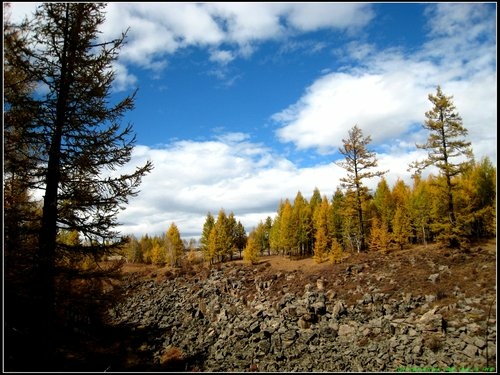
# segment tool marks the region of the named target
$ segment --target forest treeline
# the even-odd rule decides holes
[[[368,251],[389,251],[395,249],[402,249],[414,244],[425,244],[435,242],[450,243],[450,237],[458,236],[462,247],[468,246],[469,242],[496,236],[496,169],[487,157],[472,163],[464,173],[454,179],[457,229],[451,233],[447,232],[448,223],[447,204],[443,191],[446,184],[444,177],[430,174],[426,179],[415,175],[410,186],[399,178],[391,187],[383,176],[373,193],[367,191],[362,203],[364,217]],[[260,255],[269,254],[297,257],[313,256],[317,262],[330,261],[335,262],[340,260],[345,252],[359,251],[360,241],[354,191],[343,191],[339,186],[331,198],[324,195],[316,188],[307,200],[299,190],[293,200],[285,199],[280,202],[275,216],[262,220],[247,235],[240,222],[236,222],[233,212],[228,216],[220,209],[216,221],[211,213],[207,214],[199,246],[206,261],[215,262],[232,259],[234,254],[247,254],[248,259],[256,261]],[[159,264],[167,264],[167,254],[171,254],[171,246],[167,235],[153,236],[144,235],[139,240],[132,236],[123,253],[129,261]],[[199,247],[195,240],[183,243],[184,251],[177,253],[181,257],[196,259],[192,253]],[[162,258],[154,255],[159,252],[163,252]]]

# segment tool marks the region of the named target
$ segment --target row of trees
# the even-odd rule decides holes
[[[210,263],[221,262],[229,258],[231,261],[236,251],[241,253],[246,246],[247,238],[246,230],[240,221],[236,221],[233,211],[227,216],[224,209],[220,209],[216,220],[210,212],[207,215],[204,225],[200,241],[204,259]]]
[[[186,256],[188,261],[196,262],[200,258],[195,252],[200,250],[204,260],[211,264],[228,260],[232,260],[237,251],[240,258],[247,243],[247,233],[241,222],[236,220],[233,211],[227,215],[224,209],[220,209],[217,219],[208,211],[199,243],[194,239],[182,241],[180,233],[175,223],[172,223],[166,234],[150,236],[146,234],[139,239],[132,235],[119,253],[130,262],[163,265],[179,266]]]
[[[185,253],[186,248],[194,249],[193,243],[185,244],[175,223],[172,223],[166,233],[162,235],[156,235],[151,237],[147,235],[142,236],[139,241],[135,236],[130,236],[128,243],[123,248],[122,253],[128,261],[135,263],[143,263],[161,265],[167,264],[174,267],[180,265]]]
[[[415,174],[411,187],[399,178],[391,188],[383,176],[373,193],[365,189],[360,195],[364,234],[367,249],[371,251],[388,251],[392,249],[402,249],[412,244],[425,244],[436,241],[449,245],[458,239],[463,246],[471,241],[496,235],[496,169],[487,157],[478,162],[472,161],[462,173],[453,179],[456,229],[450,233],[447,194],[447,178],[430,174],[425,180],[419,174]],[[361,251],[362,243],[357,206],[358,195],[352,188],[345,191],[338,187],[330,200],[316,188],[308,200],[299,191],[293,201],[286,199],[280,202],[275,218],[268,217],[262,221],[247,235],[241,222],[236,220],[232,212],[227,216],[221,208],[216,221],[212,213],[207,214],[200,243],[204,259],[210,263],[231,259],[236,251],[243,254],[243,259],[255,263],[262,254],[278,254],[294,257],[314,256],[316,262],[330,261],[335,262],[342,258],[345,252]],[[169,246],[162,242],[164,237],[149,237],[145,235],[138,242],[133,236],[127,247],[127,258],[133,262],[159,263],[154,255],[160,249],[166,254],[170,254]],[[191,240],[178,252],[179,259],[188,249],[191,253],[196,247],[195,240]]]
[[[496,235],[496,225],[495,200],[496,194],[496,170],[487,157],[474,164],[458,178],[454,179],[455,194],[454,203],[457,229],[451,233],[447,233],[448,223],[446,193],[446,177],[430,175],[424,180],[418,175],[414,177],[412,186],[408,186],[404,181],[398,180],[391,188],[383,176],[375,191],[364,195],[361,204],[363,215],[363,227],[367,250],[386,251],[393,249],[402,249],[412,244],[426,244],[435,240],[450,245],[450,239],[460,238],[462,246],[470,241]],[[308,201],[299,191],[293,201],[286,199],[280,203],[276,216],[260,222],[249,236],[253,241],[257,254],[269,253],[287,255],[294,257],[313,256],[319,263],[329,258],[332,262],[340,258],[343,251],[360,251],[362,240],[356,207],[357,194],[352,190],[343,191],[338,187],[330,200],[316,188]]]

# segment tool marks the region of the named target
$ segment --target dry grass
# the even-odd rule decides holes
[[[183,361],[184,361],[185,357],[183,352],[178,348],[176,347],[170,346],[165,349],[160,359],[160,364],[164,366],[171,367]]]

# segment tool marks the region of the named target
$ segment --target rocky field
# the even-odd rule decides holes
[[[178,271],[148,269],[127,273],[120,285],[123,298],[107,311],[108,322],[123,338],[108,347],[109,359],[108,371],[142,370],[227,372],[252,371],[280,372],[311,371],[451,371],[455,370],[484,371],[496,370],[496,244],[491,242],[465,252],[428,246],[386,254],[369,253],[352,255],[341,264],[315,264],[310,260],[293,261],[278,257],[263,257],[260,264],[252,266],[237,262],[230,262],[210,268],[201,267]]]

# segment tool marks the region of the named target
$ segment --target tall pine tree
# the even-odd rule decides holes
[[[341,185],[349,190],[352,189],[355,194],[355,207],[357,212],[358,226],[358,232],[357,236],[360,240],[359,250],[364,251],[366,247],[365,242],[365,224],[364,224],[362,203],[366,195],[367,189],[363,184],[363,180],[375,177],[383,176],[386,172],[378,171],[371,171],[371,169],[377,166],[377,160],[374,152],[368,151],[367,146],[371,141],[371,136],[364,137],[361,129],[356,124],[348,133],[348,138],[343,140],[343,145],[338,151],[345,156],[345,161],[340,161],[335,163],[347,171],[347,177],[341,178]]]
[[[437,167],[441,175],[445,180],[444,192],[446,196],[447,210],[445,217],[448,221],[442,222],[443,232],[441,239],[453,247],[459,246],[459,236],[456,226],[456,215],[454,203],[455,177],[469,168],[473,161],[473,154],[470,142],[465,141],[468,131],[463,125],[462,119],[456,110],[452,96],[446,96],[438,85],[435,95],[429,94],[428,99],[433,105],[432,109],[425,113],[426,119],[422,127],[429,132],[426,144],[416,144],[416,148],[427,150],[428,154],[426,159],[410,164],[410,168],[418,173],[431,165]]]
[[[115,171],[130,161],[135,139],[131,125],[121,126],[120,121],[126,111],[133,109],[135,93],[112,105],[111,90],[115,75],[113,66],[126,35],[108,43],[99,41],[98,28],[105,21],[104,4],[96,3],[43,3],[37,9],[28,26],[29,36],[27,47],[19,50],[18,61],[29,62],[21,65],[24,75],[44,89],[37,91],[33,98],[37,109],[36,116],[29,124],[19,144],[31,145],[37,152],[33,154],[32,176],[38,176],[38,182],[44,193],[43,205],[38,242],[38,255],[36,261],[41,311],[44,358],[49,369],[52,369],[54,315],[55,297],[55,275],[65,263],[57,261],[62,257],[74,256],[91,257],[97,261],[104,255],[121,246],[126,240],[114,229],[118,225],[117,215],[131,196],[137,194],[142,177],[152,169],[150,161],[128,174],[119,174]],[[57,243],[59,229],[79,232],[83,240],[68,252]]]

